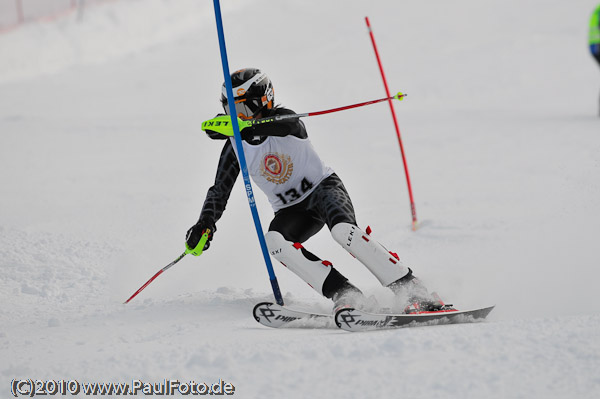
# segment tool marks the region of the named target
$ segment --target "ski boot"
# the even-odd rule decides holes
[[[338,310],[344,307],[360,308],[362,304],[366,301],[366,298],[360,289],[359,289],[347,281],[345,281],[339,289],[332,294],[331,299],[335,305],[333,307],[334,313]]]
[[[339,310],[343,308],[353,308],[368,311],[376,311],[380,309],[379,304],[374,296],[367,297],[356,287],[347,281],[339,290],[335,292],[331,298],[334,302],[333,311],[333,315]]]
[[[400,279],[388,285],[398,298],[407,298],[407,304],[404,308],[403,312],[407,314],[430,312],[434,312],[452,309],[452,305],[444,304],[440,297],[435,293],[430,294],[421,281],[412,274],[412,271],[409,267],[409,273]]]

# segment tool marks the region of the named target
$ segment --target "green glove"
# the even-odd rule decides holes
[[[212,231],[210,228],[206,228],[201,232],[201,236],[199,238],[193,236],[198,234],[197,233],[196,225],[189,229],[186,239],[186,254],[191,254],[195,256],[198,256],[202,254],[204,250],[208,249],[209,245],[209,242],[212,238]],[[198,240],[194,243],[195,240]]]
[[[233,127],[230,116],[228,115],[221,115],[209,120],[203,122],[201,128],[204,131],[212,138],[212,134],[216,133],[223,136],[232,137],[234,136]],[[252,126],[252,122],[243,120],[238,117],[238,124],[240,131],[248,127]]]

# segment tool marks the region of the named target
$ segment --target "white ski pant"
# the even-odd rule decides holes
[[[364,231],[355,225],[343,222],[335,225],[331,230],[332,236],[340,245],[369,269],[382,285],[386,286],[408,274],[409,270],[395,255],[391,253]],[[320,259],[304,249],[300,243],[294,243],[285,239],[282,234],[276,231],[269,231],[265,236],[268,249],[271,255],[306,282],[323,296],[323,285],[332,268],[331,262]]]

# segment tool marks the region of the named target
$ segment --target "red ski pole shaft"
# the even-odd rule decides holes
[[[394,107],[390,98],[389,104],[395,128],[403,162],[404,168],[408,189],[410,202],[412,221],[412,229],[416,231],[417,225],[417,220],[416,211],[408,168],[403,144]],[[369,18],[365,17],[366,24],[368,28],[369,33],[379,68],[387,95],[389,98],[390,94],[389,89],[375,40],[370,23]]]
[[[127,304],[143,290],[153,281],[160,275],[165,271],[174,265],[178,262],[186,255],[187,255],[188,251],[186,249],[186,251],[179,256],[179,257],[169,264],[160,270],[154,275],[142,286],[128,299],[123,304]]]
[[[350,109],[369,105],[385,101],[390,101],[394,99],[400,100],[407,95],[405,94],[399,93],[391,97],[388,90],[388,97],[380,99],[368,101],[360,103],[344,106],[327,110],[312,112],[306,114],[306,116],[314,116],[337,112]]]
[[[186,245],[186,250],[180,256],[157,272],[126,301],[123,304],[127,304],[151,283],[160,275],[174,265],[180,261],[183,257],[189,253],[198,256],[202,254],[205,245],[211,232],[209,229],[204,230],[200,240],[195,248],[191,248]]]
[[[385,101],[390,101],[394,99],[401,100],[408,95],[399,92],[395,95],[384,98],[359,103],[335,108],[326,110],[305,113],[297,114],[280,115],[269,117],[251,120],[244,121],[241,123],[245,123],[249,126],[258,125],[286,119],[290,119],[307,117],[320,115],[337,112],[354,108],[360,107],[377,103]]]

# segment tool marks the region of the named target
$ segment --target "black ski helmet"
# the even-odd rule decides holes
[[[236,110],[237,115],[243,119],[253,118],[257,115],[264,109],[273,109],[274,93],[273,86],[268,76],[259,69],[255,68],[245,68],[234,72],[231,77],[233,91]],[[221,102],[226,113],[229,114],[229,109],[225,82],[222,87]]]

